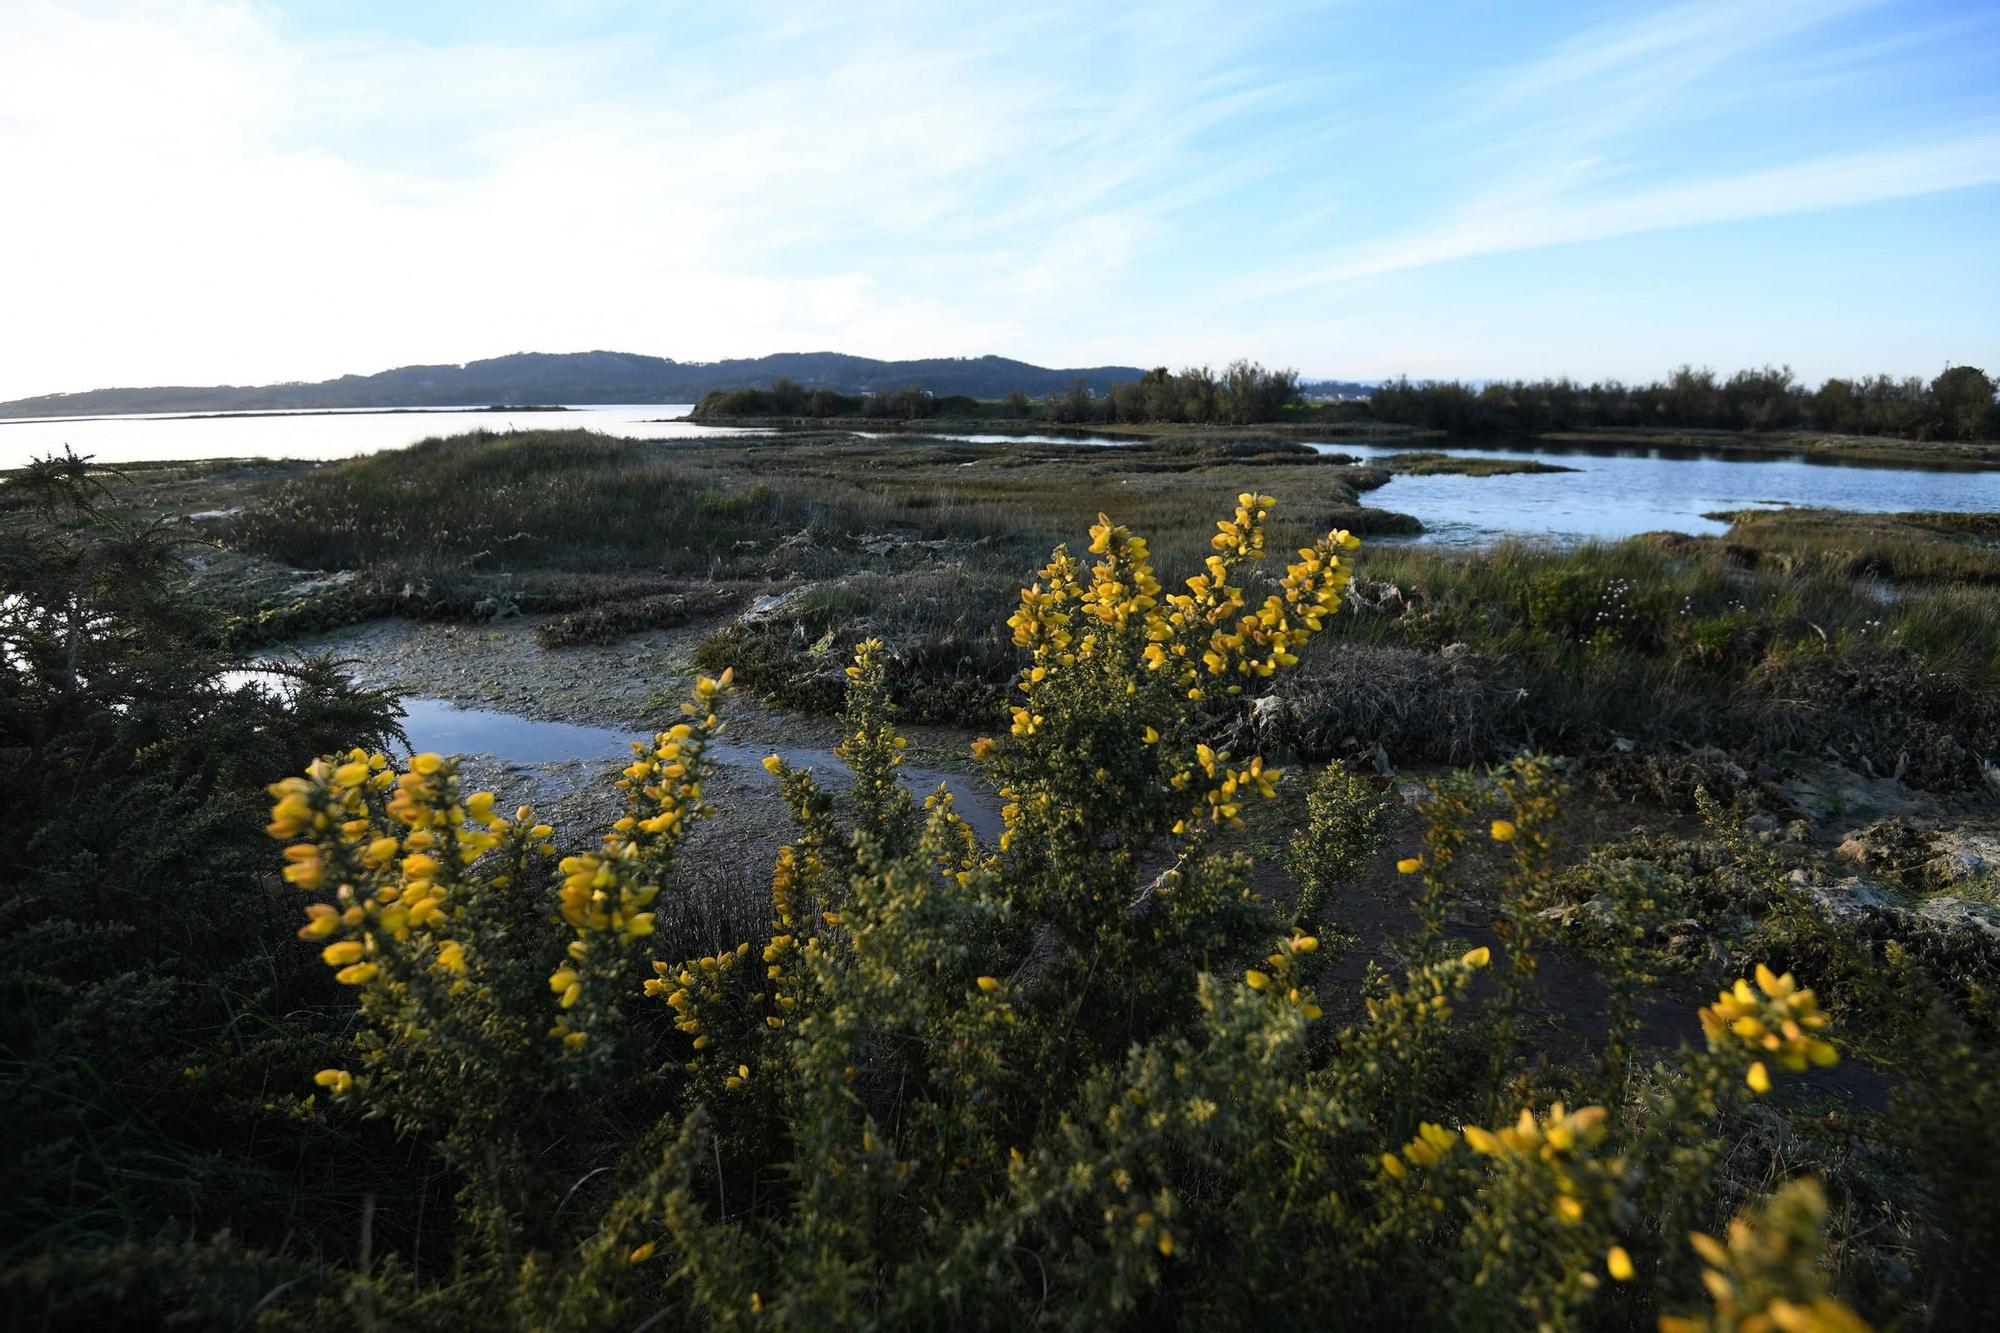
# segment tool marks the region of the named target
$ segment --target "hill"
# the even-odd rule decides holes
[[[711,391],[770,386],[780,376],[805,387],[860,393],[918,385],[935,393],[997,399],[1017,389],[1037,398],[1081,379],[1097,394],[1117,383],[1140,378],[1138,367],[1047,368],[996,356],[891,361],[827,352],[775,354],[756,358],[694,363],[607,350],[565,354],[523,353],[457,364],[405,366],[370,375],[350,375],[315,383],[295,382],[261,386],[235,386],[110,388],[0,402],[0,417],[265,410],[560,403],[571,404],[695,402]]]

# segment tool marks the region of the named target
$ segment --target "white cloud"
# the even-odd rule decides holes
[[[33,316],[0,332],[0,396],[117,382],[312,377],[396,362],[607,345],[699,358],[817,345],[896,356],[981,351],[1022,339],[1053,310],[1100,286],[1157,236],[1162,216],[1228,184],[1203,172],[1198,136],[1286,90],[1249,88],[1229,73],[1229,51],[1191,10],[1165,10],[1134,26],[1130,68],[1082,79],[1075,61],[1023,59],[1025,43],[1087,37],[1071,15],[1019,11],[942,26],[859,12],[794,53],[765,35],[744,62],[601,41],[546,48],[346,41],[301,48],[252,5],[182,0],[82,6],[27,0],[0,19],[0,177],[29,184],[30,206],[0,213],[0,252],[11,256],[10,307]],[[1149,178],[1183,169],[1175,190],[1150,190]]]
[[[1828,152],[1793,134],[1724,169],[1645,138],[1662,126],[1727,120],[1781,94],[1787,69],[1852,93],[1883,81],[1842,54],[1909,63],[1933,48],[1825,42],[1773,62],[1866,6],[1689,3],[1588,30],[1437,105],[1367,81],[1373,52],[1328,5],[1115,4],[966,7],[864,2],[821,14],[777,2],[679,18],[677,31],[539,42],[308,35],[264,0],[0,0],[0,256],[0,397],[118,383],[265,381],[514,351],[612,347],[699,359],[821,347],[888,356],[1004,352],[1052,362],[1225,359],[1241,353],[1337,373],[1372,350],[1365,310],[1323,313],[1367,278],[1491,254],[1953,189],[2000,178],[2000,109],[1989,96],[1929,138],[1916,121]],[[1367,9],[1351,22],[1394,41],[1393,18]]]
[[[1811,212],[2000,182],[2000,130],[1931,145],[1853,152],[1765,170],[1679,184],[1642,188],[1602,199],[1564,188],[1578,173],[1558,172],[1558,178],[1523,184],[1509,194],[1479,199],[1450,221],[1403,238],[1358,249],[1328,265],[1263,286],[1263,294],[1297,290],[1481,256],[1578,243],[1691,226]]]

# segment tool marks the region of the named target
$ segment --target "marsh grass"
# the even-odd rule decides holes
[[[665,444],[611,440],[577,431],[461,436],[320,469],[281,484],[233,525],[230,541],[308,569],[363,568],[384,586],[400,579],[663,579],[661,609],[696,580],[746,597],[767,581],[824,585],[762,625],[724,627],[703,646],[702,660],[791,705],[820,711],[838,706],[837,661],[866,635],[884,636],[899,655],[898,701],[915,719],[976,722],[1000,703],[1012,665],[1003,607],[1050,550],[1106,514],[1150,534],[1161,577],[1171,586],[1202,568],[1217,511],[1245,490],[1282,496],[1269,528],[1273,551],[1294,549],[1334,526],[1372,537],[1409,521],[1359,501],[1389,474],[1270,435],[1181,434],[1124,445],[963,442],[911,434],[875,439],[825,431]],[[1382,543],[1360,553],[1357,596],[1280,691],[1282,739],[1309,760],[1356,754],[1395,764],[1492,760],[1528,744],[1584,755],[1719,748],[1751,760],[1791,750],[1949,790],[1978,786],[1982,759],[2000,750],[2000,523],[1991,516],[1842,514],[1796,510],[1739,514],[1723,539],[1658,536],[1567,548],[1505,540],[1482,552]],[[613,633],[622,619],[582,613],[576,621],[586,634]]]
[[[1877,579],[1898,584],[2000,585],[2000,514],[1926,512],[1864,514],[1809,508],[1735,511],[1710,516],[1732,524],[1725,541],[1754,554],[1757,562],[1783,569],[1819,570],[1837,577]]]
[[[1973,584],[1910,587],[1887,603],[1866,585],[1814,565],[1745,569],[1726,540],[1632,541],[1559,549],[1518,542],[1501,542],[1482,555],[1418,546],[1366,551],[1362,588],[1333,636],[1316,644],[1283,694],[1300,744],[1319,754],[1345,740],[1384,747],[1397,760],[1464,762],[1526,742],[1585,754],[1621,745],[1719,746],[1754,759],[1796,750],[1946,789],[1980,784],[1980,756],[2000,747],[2000,618],[1992,591]]]

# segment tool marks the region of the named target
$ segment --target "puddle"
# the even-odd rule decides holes
[[[650,740],[649,733],[533,719],[494,710],[460,708],[438,698],[406,697],[401,701],[406,714],[403,725],[413,750],[452,755],[488,754],[508,763],[535,764],[574,760],[629,761],[632,743]],[[762,767],[763,758],[775,752],[794,768],[809,769],[822,784],[837,791],[852,781],[845,765],[831,750],[792,746],[749,746],[722,741],[709,745],[707,753],[722,767],[749,774],[776,787],[777,781]],[[996,839],[1002,827],[997,802],[970,777],[907,765],[898,770],[902,784],[920,800],[943,784],[954,794],[956,809],[983,839]]]

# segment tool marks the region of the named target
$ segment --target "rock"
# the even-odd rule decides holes
[[[1935,797],[1914,790],[1895,778],[1868,778],[1843,766],[1830,763],[1808,763],[1796,766],[1776,786],[1776,793],[1798,812],[1814,819],[1838,819],[1871,822],[1898,815],[1934,818],[1943,811]]]
[[[1938,896],[1925,901],[1914,914],[1933,926],[1952,939],[1977,938],[1989,949],[2000,948],[2000,910],[1990,905],[1950,896]]]
[[[940,554],[951,548],[955,544],[949,539],[921,540],[904,534],[885,532],[881,533],[865,533],[852,538],[855,544],[863,553],[880,557],[892,556],[907,551],[918,551]]]
[[[1948,889],[1961,889],[1980,882],[2000,879],[2000,831],[1945,827],[1936,831],[1931,840],[1931,858],[1925,868],[1932,882]]]
[[[510,598],[491,596],[476,601],[473,607],[473,613],[491,623],[500,623],[509,619],[519,617],[522,613],[518,605]]]
[[[1250,706],[1248,720],[1253,733],[1268,745],[1274,744],[1282,737],[1287,713],[1285,703],[1275,695],[1264,695],[1254,700]]]
[[[303,597],[344,587],[353,582],[358,576],[357,571],[343,570],[319,576],[304,578],[293,584],[290,591],[293,596]],[[406,587],[406,595],[411,591]]]
[[[747,627],[761,626],[783,618],[799,609],[818,585],[804,584],[781,593],[758,596],[738,617],[736,624]]]
[[[1799,885],[1799,890],[1829,922],[1837,924],[1852,924],[1877,915],[1897,911],[1901,905],[1892,890],[1878,882],[1857,877],[1848,878],[1830,883],[1806,883]]]

